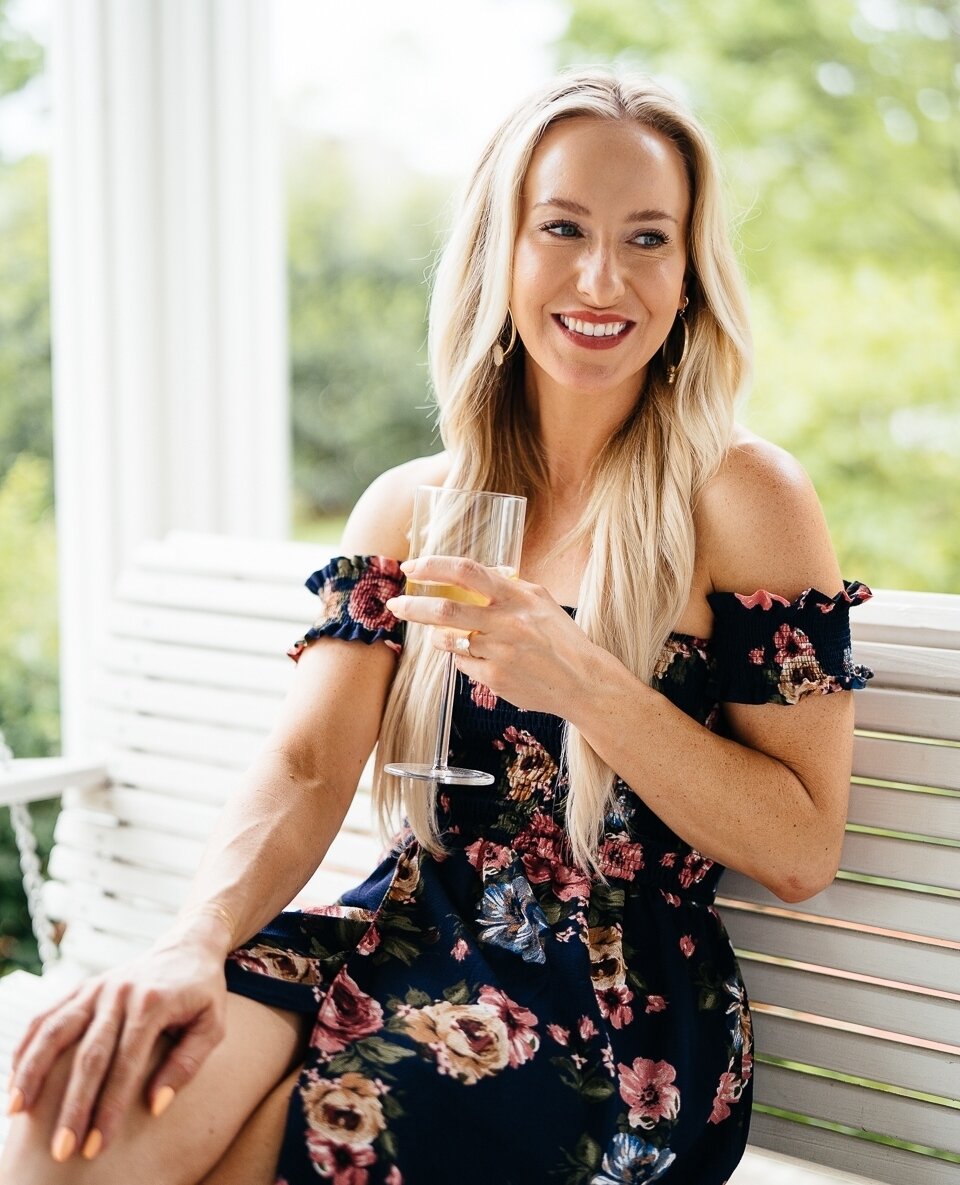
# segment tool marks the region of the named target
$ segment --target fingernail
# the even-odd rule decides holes
[[[25,1097],[23,1093],[19,1088],[14,1088],[11,1093],[7,1108],[7,1115],[12,1116],[22,1111],[25,1103]]]
[[[103,1143],[103,1139],[102,1134],[99,1129],[93,1128],[89,1133],[83,1146],[82,1153],[83,1158],[90,1160],[94,1159],[100,1151]]]
[[[406,573],[413,569],[416,565],[417,561],[412,559],[402,562],[400,565],[401,570]]]
[[[385,606],[388,610],[392,611],[393,606],[397,603],[398,598],[392,597],[383,602]]]
[[[175,1092],[173,1088],[168,1085],[160,1088],[154,1096],[151,1106],[151,1112],[154,1117],[159,1117],[168,1109],[175,1096]]]
[[[77,1140],[76,1135],[72,1130],[66,1127],[61,1127],[57,1132],[52,1142],[51,1150],[53,1159],[59,1163],[67,1161],[75,1150]]]

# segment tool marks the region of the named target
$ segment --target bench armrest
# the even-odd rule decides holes
[[[91,789],[103,784],[107,778],[107,770],[102,763],[88,759],[52,757],[48,758],[26,758],[16,759],[0,767],[0,806],[9,806],[19,803],[28,803],[53,798],[68,788]]]

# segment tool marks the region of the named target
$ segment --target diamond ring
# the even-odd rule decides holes
[[[453,644],[453,649],[458,653],[467,656],[471,656],[470,643],[470,637],[465,635],[461,635],[456,637]]]

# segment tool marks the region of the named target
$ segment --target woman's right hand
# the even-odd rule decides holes
[[[203,925],[199,929],[174,931],[157,942],[149,951],[120,967],[83,982],[71,994],[33,1019],[14,1055],[10,1086],[10,1114],[33,1107],[55,1062],[73,1048],[75,1054],[54,1130],[53,1147],[54,1159],[65,1160],[78,1148],[91,1157],[111,1142],[137,1092],[155,1116],[163,1112],[180,1089],[194,1077],[204,1060],[223,1037],[227,994],[224,971],[225,946]],[[146,1077],[154,1046],[162,1035],[170,1039],[169,1047],[147,1084]]]

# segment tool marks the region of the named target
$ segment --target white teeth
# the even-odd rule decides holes
[[[560,321],[567,329],[585,336],[614,336],[620,334],[626,327],[627,321],[599,324],[573,319],[564,315],[559,315]]]

